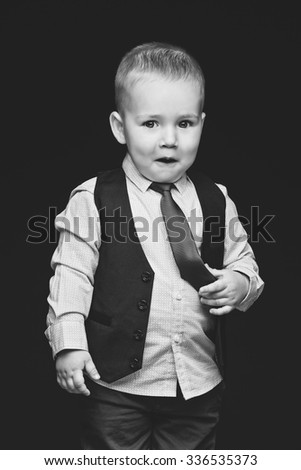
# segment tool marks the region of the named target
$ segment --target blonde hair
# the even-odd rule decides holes
[[[136,46],[131,50],[125,54],[120,63],[115,76],[115,102],[118,112],[122,113],[125,103],[126,92],[129,86],[132,85],[141,78],[142,74],[147,73],[155,72],[167,78],[174,79],[194,79],[199,83],[202,97],[202,107],[203,109],[205,94],[205,79],[201,68],[197,61],[186,51],[180,47],[165,43],[153,42]]]

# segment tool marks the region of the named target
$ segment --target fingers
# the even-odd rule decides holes
[[[62,373],[57,373],[57,381],[61,388],[65,390],[70,393],[77,394],[82,394],[87,396],[90,395],[90,392],[86,386],[83,374],[81,370],[74,370],[76,371],[69,373],[73,375],[68,375],[68,372]]]
[[[220,308],[212,308],[209,310],[210,314],[217,315],[222,315],[230,313],[234,308],[235,307],[228,305],[226,305]]]
[[[203,297],[205,296],[205,297],[214,293],[219,293],[224,290],[227,287],[225,283],[222,279],[217,279],[219,280],[215,281],[212,283],[202,287],[199,290],[199,295]]]
[[[217,280],[211,283],[201,287],[199,290],[199,294],[202,296],[206,296],[209,294],[213,293],[220,292],[225,289],[227,285],[224,279],[224,271],[226,270],[218,270],[210,267],[206,264],[207,269],[217,278]]]
[[[217,281],[202,287],[199,291],[200,299],[201,303],[210,307],[209,312],[214,315],[223,315],[231,312],[234,308],[234,300],[235,300],[228,290],[228,286],[226,281],[224,277],[225,270],[218,270],[211,268],[207,265],[206,267],[209,269],[212,274],[218,278]]]
[[[90,395],[90,392],[86,386],[83,374],[81,370],[76,370],[74,373],[73,377],[73,381],[76,392],[74,393],[79,393],[87,396]]]
[[[226,305],[229,303],[229,299],[227,298],[205,298],[203,297],[199,300],[201,300],[201,303],[212,307],[221,307]]]
[[[69,350],[67,351],[63,351],[57,356],[56,361],[57,381],[61,388],[71,393],[87,395],[91,395],[85,383],[84,376],[84,371],[93,380],[99,380],[100,377],[92,360],[89,352],[81,350]]]
[[[99,380],[100,378],[100,376],[96,368],[94,363],[90,357],[85,363],[85,371],[90,378],[95,380]]]

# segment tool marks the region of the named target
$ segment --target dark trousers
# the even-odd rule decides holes
[[[223,381],[208,393],[185,401],[178,385],[176,397],[158,397],[134,395],[112,390],[87,380],[91,393],[89,397],[79,396],[79,403],[81,426],[81,449],[116,450],[131,450],[154,449],[162,450],[215,449],[216,428],[218,424],[224,387]]]

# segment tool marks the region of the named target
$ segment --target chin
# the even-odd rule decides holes
[[[167,171],[169,170],[167,169],[162,169],[161,171],[157,172],[153,172],[152,174],[147,177],[153,181],[163,183],[172,183],[176,181],[181,177],[184,172]]]
[[[163,173],[159,175],[157,180],[158,182],[167,183],[173,183],[177,181],[182,177],[185,172],[179,173],[181,172],[177,173],[169,174],[167,171],[166,174]]]
[[[153,177],[151,179],[152,181],[160,183],[172,183],[176,181],[180,178],[178,178],[165,175],[153,175]],[[149,177],[148,179],[150,179]]]

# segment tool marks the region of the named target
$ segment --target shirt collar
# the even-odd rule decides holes
[[[127,154],[122,162],[122,167],[127,177],[143,192],[147,191],[152,182],[143,176],[138,170],[134,164],[132,159],[128,153]],[[181,178],[174,183],[177,190],[182,194],[186,188],[188,180],[186,172]]]

